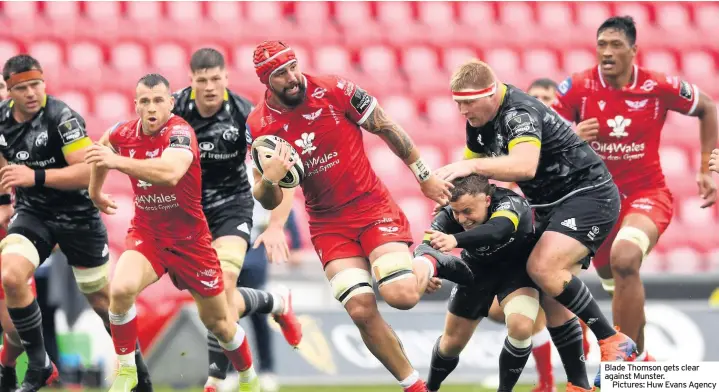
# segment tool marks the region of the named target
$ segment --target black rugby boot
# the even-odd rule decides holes
[[[18,387],[16,373],[15,368],[7,367],[0,365],[0,392],[15,392]]]
[[[462,285],[472,285],[474,282],[474,275],[470,267],[463,260],[458,257],[443,253],[426,244],[421,244],[414,250],[414,256],[418,257],[426,255],[430,256],[436,260],[436,270],[437,277]]]
[[[45,368],[39,368],[28,367],[24,380],[20,387],[15,392],[37,392],[42,388],[53,384],[59,377],[58,371],[54,364],[51,363],[51,365]]]
[[[141,354],[140,347],[139,349],[139,342],[136,347],[135,356],[136,368],[137,366],[138,384],[133,391],[137,392],[153,392],[153,388],[150,376],[149,370]]]

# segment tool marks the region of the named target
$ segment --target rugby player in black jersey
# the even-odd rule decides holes
[[[228,90],[228,78],[223,55],[213,48],[201,48],[192,55],[190,63],[191,86],[174,94],[175,102],[173,113],[182,117],[193,127],[196,133],[201,155],[203,197],[202,204],[213,238],[213,245],[221,262],[226,293],[231,306],[243,317],[256,312],[272,314],[282,329],[283,334],[290,345],[297,346],[302,338],[301,327],[292,310],[290,292],[272,293],[243,287],[237,288],[238,279],[250,241],[254,203],[248,178],[245,157],[248,146],[244,136],[246,119],[253,107],[248,100]],[[288,196],[280,207],[272,211],[268,228],[254,243],[255,248],[264,242],[270,262],[287,261],[289,254],[284,232],[284,226],[292,206],[292,190],[286,190]],[[230,364],[216,338],[208,332],[209,375],[204,392],[215,392],[220,382],[225,379]]]
[[[587,268],[589,259],[602,243],[618,219],[620,208],[620,196],[609,172],[599,156],[575,134],[570,125],[544,104],[517,88],[499,81],[490,66],[476,59],[461,65],[451,78],[451,90],[460,112],[467,119],[466,136],[466,160],[451,164],[437,170],[437,174],[446,180],[477,173],[499,181],[516,182],[535,209],[538,240],[527,262],[528,272],[544,293],[543,304],[549,327],[568,374],[569,386],[575,390],[590,390],[587,379],[578,375],[585,371],[584,363],[575,359],[583,357],[581,325],[571,313],[575,314],[587,324],[599,341],[602,361],[632,361],[636,356],[636,344],[624,334],[614,329],[583,282],[575,276],[580,266]],[[560,336],[571,336],[572,342],[557,342]]]
[[[533,327],[539,311],[539,294],[535,284],[527,273],[526,263],[535,241],[532,211],[526,200],[510,190],[491,185],[486,177],[474,174],[454,179],[449,206],[443,207],[435,217],[421,245],[415,250],[415,257],[421,256],[433,248],[443,252],[448,252],[455,248],[463,248],[461,257],[470,267],[474,275],[474,284],[469,286],[457,285],[452,292],[443,335],[438,339],[433,351],[427,386],[429,391],[439,391],[441,382],[457,367],[460,353],[469,341],[482,318],[487,317],[495,295],[503,308],[508,332],[499,360],[500,380],[498,391],[512,391],[518,380],[531,352]]]
[[[109,267],[109,250],[106,229],[87,192],[90,170],[84,162],[85,149],[92,144],[86,132],[84,119],[64,103],[46,94],[42,68],[37,60],[27,55],[19,55],[8,59],[3,68],[3,78],[8,88],[10,99],[0,103],[0,196],[0,222],[10,220],[7,237],[0,242],[2,258],[2,285],[5,291],[8,310],[29,360],[28,370],[19,392],[36,391],[57,377],[57,372],[45,351],[40,309],[28,283],[38,266],[48,257],[55,246],[60,246],[73,270],[79,288],[109,330],[108,308],[109,304],[108,271]],[[15,370],[9,367],[1,367],[0,372],[0,391],[13,391],[16,386]],[[140,382],[137,391],[152,391],[149,374],[137,348],[136,355],[139,366]],[[14,187],[16,196],[14,216],[9,201],[9,194]]]

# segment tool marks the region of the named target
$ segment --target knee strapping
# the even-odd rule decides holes
[[[81,292],[85,294],[91,294],[101,290],[109,283],[109,262],[101,266],[89,268],[84,268],[72,267],[73,272],[78,287]]]
[[[614,293],[615,289],[615,281],[613,278],[607,279],[600,278],[601,284],[604,290],[609,293]]]
[[[333,291],[334,297],[344,305],[353,297],[362,294],[370,294],[374,295],[374,291],[372,288],[372,279],[368,271],[358,268],[350,268],[337,273],[330,281],[330,285]]]
[[[243,266],[246,253],[246,251],[242,245],[235,242],[224,242],[214,246],[217,253],[223,271],[232,272],[239,274]]]
[[[651,242],[647,234],[642,230],[634,227],[628,226],[623,226],[619,231],[614,242],[615,243],[619,240],[625,240],[631,242],[635,244],[639,247],[642,252],[642,258],[645,258],[649,250],[650,244]]]
[[[0,242],[0,254],[4,255],[11,254],[18,255],[27,259],[37,268],[40,263],[40,256],[34,244],[26,237],[20,234],[15,233],[11,233]]]
[[[374,278],[377,282],[379,287],[397,280],[405,279],[413,277],[413,263],[412,256],[407,252],[392,252],[383,255],[377,258],[372,265],[372,270]]]
[[[534,322],[538,316],[539,308],[539,301],[532,297],[524,295],[518,295],[507,302],[504,306],[504,313],[507,320],[511,314],[520,314],[530,319]],[[517,346],[515,347],[522,348]]]
[[[532,345],[532,341],[531,337],[526,339],[520,340],[514,338],[510,336],[507,336],[507,339],[509,342],[513,347],[523,349],[521,348],[526,348]]]

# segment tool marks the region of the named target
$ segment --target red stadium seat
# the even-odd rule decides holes
[[[701,253],[690,247],[685,246],[665,251],[665,258],[668,272],[676,274],[694,274],[706,271],[706,263]]]
[[[191,1],[184,1],[182,2],[169,2],[166,4],[168,8],[167,11],[167,17],[174,22],[183,23],[196,23],[202,16],[203,11],[201,2]]]
[[[74,23],[80,16],[80,2],[73,2],[59,1],[57,2],[49,1],[47,2],[43,2],[44,10],[43,14],[48,18],[52,20],[61,21],[64,23]]]
[[[330,2],[296,2],[292,5],[294,6],[294,11],[293,15],[297,22],[302,25],[315,24],[325,24],[329,23],[331,19],[330,12]]]
[[[555,78],[560,68],[557,54],[553,51],[546,49],[533,48],[524,51],[523,58],[524,69],[532,76],[537,77],[546,77]]]
[[[436,124],[442,124],[455,123],[461,117],[457,109],[457,105],[449,94],[443,96],[431,97],[427,100],[426,109],[427,116],[430,122]]]
[[[417,6],[418,12],[418,18],[420,22],[428,26],[431,26],[435,28],[445,26],[455,25],[453,3],[451,2],[427,1],[429,2],[418,2],[413,4]]]
[[[246,19],[251,22],[262,24],[281,23],[284,18],[282,8],[283,4],[279,2],[244,2]]]
[[[573,27],[573,17],[570,3],[558,2],[542,2],[540,3],[536,3],[537,7],[539,25],[543,28],[555,29],[558,26],[564,26],[567,30]]]
[[[104,92],[96,95],[94,107],[96,115],[101,119],[108,122],[125,120],[127,116],[133,112],[131,97],[125,94],[114,92]]]
[[[417,73],[424,74],[439,73],[439,65],[437,53],[435,50],[427,46],[413,46],[403,50],[402,55],[402,67],[407,74]]]
[[[474,58],[479,58],[477,51],[468,47],[450,47],[446,48],[443,48],[441,55],[441,62],[445,70],[449,72],[454,72],[462,64]]]
[[[417,108],[413,100],[406,96],[402,95],[394,95],[396,96],[383,97],[380,101],[381,106],[389,115],[392,119],[400,124],[404,124],[415,121],[418,116]]]
[[[432,169],[436,169],[441,167],[448,163],[445,158],[445,155],[443,151],[439,146],[432,144],[418,144],[417,146],[425,163]]]
[[[481,26],[483,28],[487,27],[488,25],[497,24],[495,12],[491,3],[487,2],[457,2],[458,10],[458,15],[460,23],[477,28]]]
[[[363,71],[370,74],[394,72],[397,68],[398,63],[397,58],[397,54],[391,47],[376,45],[360,49],[360,65]]]
[[[142,23],[143,28],[156,23],[159,20],[163,20],[164,14],[162,7],[164,3],[162,2],[134,2],[130,1],[125,3],[127,17],[132,21]]]
[[[353,68],[352,60],[348,51],[341,46],[324,46],[315,49],[313,54],[314,60],[314,69],[321,74],[336,74],[341,75],[347,70]]]
[[[64,102],[83,117],[92,114],[90,103],[86,94],[82,92],[78,91],[66,90],[55,96],[59,99]]]
[[[160,43],[153,47],[149,54],[151,54],[150,61],[152,67],[159,70],[163,70],[176,67],[185,67],[189,62],[189,55],[187,52],[185,47],[171,42],[167,42],[163,43]]]
[[[140,43],[127,41],[114,46],[110,49],[110,55],[111,65],[116,69],[120,71],[136,71],[147,67],[148,63],[148,58],[146,48],[142,45]]]
[[[599,2],[574,2],[576,8],[578,25],[583,27],[588,30],[596,31],[602,23],[612,15],[609,7],[611,3]],[[592,43],[593,41],[587,41]]]
[[[377,2],[375,4],[377,8],[377,21],[383,26],[393,27],[396,26],[404,26],[415,23],[412,13],[412,3],[408,2]]]
[[[701,50],[682,52],[681,56],[682,70],[684,75],[692,81],[692,83],[701,83],[707,78],[716,82],[716,77],[719,72],[715,58],[710,52]]]
[[[708,2],[704,3],[696,3],[692,4],[694,11],[694,18],[698,29],[702,31],[702,36],[707,37],[715,37],[719,32],[719,25],[716,20],[719,20],[719,5],[715,2]],[[718,47],[716,40],[703,40],[703,43]]]
[[[358,29],[367,22],[371,22],[375,19],[372,16],[370,8],[370,3],[366,2],[335,2],[335,19],[341,26],[347,29]]]
[[[659,150],[660,160],[662,169],[665,175],[669,177],[682,176],[689,172],[690,172],[690,166],[689,159],[686,153],[686,151],[678,147],[667,145],[662,145]]]
[[[388,181],[392,181],[392,179],[402,176],[404,170],[406,170],[404,163],[385,145],[381,145],[381,144],[367,150],[367,155],[376,173],[383,179]]]
[[[563,68],[567,75],[567,77],[571,74],[582,71],[597,64],[595,52],[585,49],[571,49],[563,52]]]
[[[44,69],[58,67],[62,66],[65,62],[65,58],[63,53],[63,49],[59,43],[54,41],[38,41],[30,43],[27,48],[27,52],[38,60]],[[13,53],[14,55],[18,53]]]
[[[2,11],[4,16],[9,19],[16,20],[31,20],[38,18],[39,14],[38,10],[39,2],[3,2],[3,6]]]
[[[656,274],[664,272],[666,268],[664,257],[663,253],[658,251],[652,250],[646,257],[642,263],[642,268],[641,272],[643,275],[650,274]]]
[[[688,225],[705,225],[714,223],[717,219],[716,209],[714,206],[707,208],[700,208],[706,202],[700,196],[690,196],[682,199],[680,202],[680,211],[681,213],[680,220]]]
[[[21,52],[21,46],[16,41],[8,39],[0,39],[0,61],[4,63],[8,59],[13,56]],[[38,60],[43,64],[42,60]]]
[[[645,53],[644,52],[642,66],[657,71],[672,75],[678,74],[677,58],[673,52],[666,50],[653,50]]]
[[[520,74],[521,62],[519,55],[514,51],[508,48],[499,48],[485,51],[484,58],[485,61],[492,66],[500,79],[508,80],[512,80],[516,75]]]
[[[122,17],[121,2],[115,1],[109,1],[105,2],[84,2],[85,10],[85,14],[90,20],[102,22],[118,19]]]
[[[241,23],[243,22],[243,17],[241,9],[243,3],[239,2],[206,2],[207,8],[208,18],[213,21],[220,22],[229,25]]]
[[[706,254],[707,264],[707,271],[710,272],[715,272],[713,273],[719,272],[719,248],[714,248]]]
[[[674,34],[678,31],[690,29],[692,26],[688,9],[684,4],[678,3],[654,3],[653,7],[655,11],[656,25],[665,30],[670,31]]]
[[[421,241],[425,230],[428,229],[431,221],[432,206],[431,201],[419,195],[414,197],[406,197],[396,200],[399,206],[408,218],[412,231],[415,242]]]
[[[513,26],[515,27],[520,26],[524,28],[535,25],[535,22],[531,3],[517,2],[499,2],[499,19],[500,23],[509,26]]]
[[[628,2],[620,2],[615,4],[615,10],[614,15],[629,15],[633,18],[637,25],[638,30],[646,28],[651,24],[651,20],[649,10],[647,4]],[[598,24],[595,28],[599,28]]]
[[[78,70],[95,70],[102,69],[105,64],[105,56],[101,47],[94,43],[90,42],[79,42],[68,45],[67,65]]]

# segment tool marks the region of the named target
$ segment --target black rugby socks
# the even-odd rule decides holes
[[[499,368],[500,376],[498,392],[511,392],[517,383],[526,364],[531,353],[532,347],[531,342],[527,347],[521,348],[516,347],[510,342],[509,338],[506,338],[499,359]]]
[[[583,350],[583,335],[582,328],[577,317],[575,317],[559,327],[549,327],[547,328],[557,349],[567,376],[567,380],[575,386],[587,389],[591,389],[588,379],[585,362],[585,354]]]
[[[209,377],[221,380],[225,380],[230,364],[230,360],[225,354],[216,337],[212,333],[208,331],[207,336],[209,359],[209,371],[208,373]]]
[[[245,310],[240,316],[241,319],[254,313],[267,314],[272,313],[275,303],[274,297],[270,292],[243,287],[237,288],[243,298],[245,305]]]
[[[565,287],[563,292],[554,298],[582,320],[592,331],[598,340],[603,340],[616,334],[616,332],[601,311],[596,301],[584,283],[576,276],[572,276],[572,278]]]
[[[427,383],[427,387],[429,391],[439,391],[441,384],[457,366],[459,362],[459,357],[443,357],[439,352],[439,344],[442,336],[439,337],[433,349],[430,367],[430,370]]]
[[[50,365],[50,361],[45,349],[42,325],[42,318],[40,309],[37,301],[33,298],[33,302],[28,306],[24,308],[8,308],[9,314],[21,339],[21,342],[27,354],[30,368],[43,369]]]

